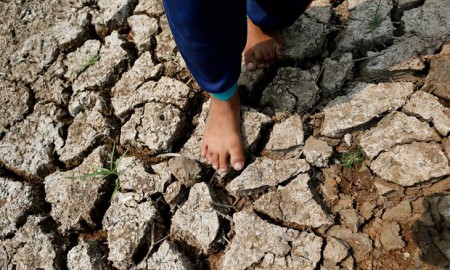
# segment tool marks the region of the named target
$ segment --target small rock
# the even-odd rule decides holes
[[[98,0],[97,4],[99,9],[99,13],[97,17],[96,15],[93,20],[94,25],[97,32],[100,36],[103,36],[111,32],[111,31],[120,29],[124,27],[124,23],[128,17],[132,14],[133,10],[137,4],[138,0],[115,0],[111,1],[105,0]]]
[[[105,246],[101,243],[95,240],[91,240],[80,238],[78,244],[69,251],[67,255],[67,268],[70,270],[82,270],[87,268],[92,269],[109,269],[109,263],[104,259],[107,252]]]
[[[295,114],[284,121],[280,123],[275,124],[272,131],[268,142],[265,147],[266,151],[275,152],[286,152],[296,147],[300,146],[304,144],[304,139],[303,124],[300,115]]]
[[[23,182],[14,181],[8,178],[0,177],[0,238],[13,233],[17,230],[16,225],[28,215],[31,213],[35,212],[39,209],[40,203],[38,196],[39,194],[35,191],[31,185]]]
[[[323,78],[321,82],[323,93],[324,96],[329,97],[333,96],[340,91],[345,81],[351,79],[353,75],[352,73],[352,69],[354,65],[353,58],[351,53],[346,53],[338,60],[333,60],[330,58],[326,58],[323,63]]]
[[[54,152],[60,150],[64,143],[62,135],[65,124],[66,113],[58,107],[51,103],[45,104],[38,103],[35,106],[32,114],[28,115],[24,120],[10,128],[0,142],[0,160],[5,166],[19,175],[32,178],[42,178],[52,172],[56,169]]]
[[[324,260],[324,266],[327,267],[333,268],[339,264],[341,262],[348,256],[350,247],[349,248],[348,244],[334,237],[329,237],[327,241],[325,248],[323,252]]]
[[[158,233],[152,230],[152,223],[156,222],[158,213],[151,200],[137,193],[124,193],[116,192],[111,201],[111,205],[106,212],[102,222],[103,228],[107,231],[108,239],[109,254],[108,259],[113,262],[114,266],[120,269],[130,269],[134,264],[133,257],[143,245],[144,241],[148,241],[149,235],[153,235],[158,240]]]
[[[241,68],[241,73],[238,81],[239,89],[243,89],[244,91],[238,93],[243,96],[242,99],[247,99],[251,100],[254,99],[258,92],[263,87],[264,78],[266,78],[268,71],[265,69],[259,69],[252,71],[248,71],[243,64]]]
[[[48,230],[51,228],[49,220],[43,217],[33,216],[28,216],[26,224],[17,231],[13,238],[2,240],[0,247],[0,269],[44,269],[53,270],[62,269],[65,263],[63,260],[64,257],[63,252],[68,244],[67,241],[54,232]]]
[[[239,176],[234,179],[226,186],[226,190],[235,196],[240,196],[244,194],[253,194],[264,190],[268,187],[275,186],[294,177],[303,172],[306,172],[311,168],[305,160],[301,159],[273,160],[262,157],[264,158],[258,158],[243,171]]]
[[[402,144],[407,144],[416,141],[431,141],[438,142],[440,139],[439,135],[426,123],[420,121],[414,117],[408,116],[400,112],[393,112],[387,116],[375,127],[364,133],[361,138],[360,145],[368,157],[372,159],[377,156],[380,152],[389,150],[391,147]]]
[[[191,188],[188,200],[175,213],[172,219],[172,223],[170,231],[174,236],[176,238],[184,241],[204,254],[209,254],[217,250],[217,247],[215,241],[220,228],[220,222],[218,213],[213,206],[214,198],[207,184],[203,183],[198,183]]]
[[[298,68],[284,67],[279,69],[277,75],[262,93],[261,104],[263,106],[269,106],[277,112],[293,111],[301,113],[311,109],[312,107],[318,99],[319,88],[316,84],[315,80],[308,71],[304,71]]]
[[[344,135],[344,141],[348,147],[351,147],[352,141],[352,135],[349,133],[348,133]]]
[[[322,127],[321,134],[325,136],[337,138],[347,133],[359,128],[373,119],[386,112],[395,110],[405,104],[408,96],[413,92],[415,87],[412,83],[402,83],[391,83],[369,84],[361,83],[354,87],[348,95],[339,97],[330,102],[324,109],[325,118]],[[371,103],[371,107],[366,105]]]
[[[322,171],[324,178],[324,182],[320,186],[322,190],[324,196],[328,201],[329,205],[330,204],[339,198],[338,195],[339,191],[338,189],[338,185],[341,181],[340,177],[338,176],[339,170],[336,165],[332,165],[330,168],[326,168],[322,169]]]
[[[398,223],[394,222],[390,222],[386,224],[382,224],[382,227],[380,231],[380,241],[385,251],[389,251],[399,249],[405,247],[405,243],[400,235],[400,227]]]
[[[181,137],[185,123],[185,117],[184,113],[174,106],[170,104],[166,104],[151,102],[146,104],[143,108],[136,109],[134,113],[131,117],[122,127],[120,140],[122,145],[133,148],[140,149],[148,149],[151,154],[156,154],[164,152],[170,152],[177,139]]]
[[[402,201],[397,205],[391,208],[386,210],[381,218],[385,221],[391,220],[404,221],[404,220],[409,218],[410,216],[412,211],[411,206],[409,201]]]
[[[163,269],[184,270],[193,270],[194,268],[190,261],[184,254],[179,251],[175,244],[169,241],[164,241],[159,248],[158,251],[153,254],[148,259],[144,259],[137,267],[138,270],[149,269]]]
[[[177,179],[179,181],[188,187],[190,187],[200,181],[202,174],[202,167],[194,160],[181,156],[173,158],[169,162],[169,167],[172,173]]]
[[[369,201],[367,201],[363,203],[360,210],[361,215],[367,220],[371,218],[373,216],[373,212],[376,206],[376,204]]]
[[[139,54],[149,50],[151,45],[151,37],[157,33],[158,27],[158,22],[155,18],[151,18],[146,15],[135,15],[128,18],[127,21],[131,29],[130,35],[131,35]]]
[[[23,119],[25,115],[31,108],[31,94],[29,89],[27,89],[25,85],[21,84],[14,83],[4,80],[0,77],[0,89],[1,93],[0,100],[0,134],[6,131],[9,126],[14,123]]]
[[[412,186],[418,183],[427,181],[433,178],[441,177],[450,174],[450,168],[448,164],[448,161],[441,149],[440,145],[434,143],[413,142],[413,143],[394,147],[390,151],[382,153],[372,162],[370,166],[373,171],[380,176],[385,179],[403,186]]]
[[[185,187],[184,185],[177,181],[174,182],[168,186],[164,194],[164,198],[166,202],[166,203],[170,205],[172,209],[177,205],[181,203],[184,198],[186,194]]]
[[[339,211],[341,224],[345,225],[347,228],[351,229],[354,233],[358,232],[358,229],[361,224],[361,219],[357,214],[356,210],[352,208],[350,209],[341,209],[343,210]]]
[[[409,114],[423,118],[425,121],[433,123],[436,130],[443,136],[447,136],[450,131],[450,110],[439,103],[438,98],[432,95],[422,91],[417,91],[406,104],[403,108],[402,111]]]
[[[318,140],[310,136],[306,141],[305,145],[303,149],[303,153],[307,162],[314,166],[319,167],[328,167],[328,161],[331,156],[333,152],[332,147],[328,145],[325,141]]]
[[[134,11],[135,14],[139,14],[144,13],[151,17],[158,17],[164,14],[164,8],[161,0],[140,0]]]
[[[344,209],[351,209],[353,208],[353,204],[354,202],[351,196],[349,195],[339,194],[340,199],[339,199],[338,203],[334,206],[334,210],[338,211],[338,212]]]
[[[152,195],[158,192],[163,192],[165,184],[169,182],[171,178],[168,167],[163,163],[160,165],[156,165],[151,166],[146,164],[144,161],[134,157],[123,157],[120,162],[117,168],[117,173],[120,180],[120,187],[125,190],[134,192],[148,196]],[[167,172],[160,173],[156,170],[157,166],[161,166],[161,169],[165,168]]]
[[[296,224],[300,226],[309,226],[316,228],[325,225],[330,225],[334,223],[330,216],[325,213],[320,205],[314,200],[313,195],[308,185],[309,177],[307,174],[301,174],[284,187],[278,187],[277,191],[270,192],[260,197],[254,204],[254,209],[267,215],[275,219]]]
[[[259,269],[302,269],[311,270],[315,268],[321,257],[321,253],[322,239],[314,234],[306,232],[301,232],[270,224],[262,220],[251,210],[244,210],[233,215],[233,219],[236,233],[232,240],[230,247],[224,254],[222,269],[246,269],[251,266],[255,266]]]
[[[336,225],[329,229],[326,234],[327,237],[334,237],[340,240],[347,242],[351,247],[353,251],[354,256],[357,262],[360,263],[366,261],[370,257],[370,253],[372,250],[372,242],[369,237],[365,234],[361,233],[352,233],[351,230],[341,225]]]
[[[380,196],[386,195],[393,191],[399,190],[399,188],[393,184],[388,182],[384,181],[378,179],[374,181],[374,185],[376,188]]]
[[[95,110],[104,113],[109,116],[111,115],[111,109],[108,103],[108,97],[104,93],[91,91],[83,91],[72,95],[68,107],[69,113],[73,116],[75,116],[81,112],[91,111]]]
[[[99,147],[92,152],[83,162],[78,168],[64,172],[58,171],[46,177],[44,182],[45,184],[46,201],[52,204],[51,215],[55,220],[61,224],[60,229],[64,233],[72,229],[78,230],[83,229],[83,225],[85,224],[93,228],[97,225],[95,221],[98,214],[101,196],[110,189],[112,182],[106,178],[98,177],[90,177],[82,178],[83,175],[94,172],[93,167],[106,167],[106,161],[109,157],[105,147]]]
[[[430,67],[430,71],[426,79],[426,84],[432,89],[432,94],[450,101],[450,78],[446,75],[450,73],[450,45],[448,44],[442,47],[441,51],[438,55],[431,57]]]

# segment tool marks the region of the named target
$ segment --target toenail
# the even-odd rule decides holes
[[[220,171],[221,173],[225,173],[229,170],[226,168],[221,168]]]
[[[233,167],[234,169],[239,171],[242,170],[244,165],[243,162],[236,162]]]
[[[252,62],[251,62],[247,64],[247,68],[248,70],[252,70],[256,68],[255,64]]]
[[[217,170],[218,169],[217,165],[213,164],[212,166],[214,170]]]

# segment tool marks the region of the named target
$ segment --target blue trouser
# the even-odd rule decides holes
[[[247,0],[247,4],[244,0],[163,0],[165,9],[171,30],[178,48],[189,69],[199,85],[205,90],[221,99],[229,99],[229,93],[234,93],[241,70],[242,52],[246,44],[247,14],[253,23],[265,30],[277,30],[291,25],[306,9],[312,0]]]

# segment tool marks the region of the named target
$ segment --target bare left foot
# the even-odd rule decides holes
[[[256,25],[249,19],[247,19],[247,41],[246,46],[244,50],[244,57],[247,70],[253,71],[254,69],[267,67],[274,63],[278,56],[283,52],[284,46],[281,38],[278,33],[274,33],[264,32],[260,27]]]

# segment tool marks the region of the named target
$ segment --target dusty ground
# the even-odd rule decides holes
[[[242,126],[249,161],[243,173],[216,174],[199,158],[199,144],[207,115],[208,99],[191,78],[174,44],[160,0],[46,0],[42,1],[0,1],[0,242],[0,269],[450,269],[450,109],[450,7],[446,0],[316,0],[306,14],[282,33],[286,46],[285,54],[272,68],[251,73],[242,72],[239,89],[243,99]],[[103,178],[92,174],[106,167],[112,175]],[[115,162],[110,162],[113,146]]]

